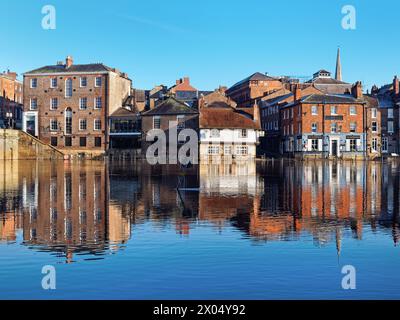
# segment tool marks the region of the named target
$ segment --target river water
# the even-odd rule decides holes
[[[184,169],[174,166],[151,166],[141,162],[66,162],[4,161],[0,163],[0,299],[295,299],[400,299],[400,253],[399,248],[400,162],[300,162],[284,160],[198,166]],[[349,265],[354,267],[356,290],[344,290],[342,286],[342,268]],[[44,290],[42,284],[44,266],[54,266],[56,290]]]

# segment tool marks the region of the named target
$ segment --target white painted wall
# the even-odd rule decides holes
[[[253,144],[257,143],[258,139],[258,132],[253,129],[247,129],[247,137],[243,138],[241,135],[242,129],[225,129],[219,130],[220,134],[219,138],[211,137],[211,129],[200,129],[200,142],[203,143],[246,143]]]

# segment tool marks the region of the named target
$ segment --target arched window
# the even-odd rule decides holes
[[[66,78],[65,85],[65,97],[68,98],[72,97],[72,90],[73,92],[72,84],[72,80],[73,79],[69,78],[67,80]]]
[[[72,112],[71,108],[67,108],[65,112],[65,134],[69,135],[72,134]]]

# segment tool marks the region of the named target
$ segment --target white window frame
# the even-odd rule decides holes
[[[377,121],[373,121],[371,124],[371,131],[374,133],[378,132],[378,123]],[[374,125],[373,125],[375,122],[375,127],[376,127],[374,131]]]
[[[101,119],[94,119],[94,123],[93,125],[94,131],[100,131],[102,130],[102,126]],[[100,124],[99,128],[96,128],[96,124]]]
[[[67,78],[65,81],[65,98],[72,98],[73,94],[73,82],[71,78]],[[70,96],[69,94],[69,90],[67,88],[67,83],[71,83]]]
[[[388,152],[388,148],[389,142],[388,137],[382,137],[382,151],[383,153],[387,153]],[[387,148],[384,148],[385,147]]]
[[[153,116],[153,129],[161,129],[161,117],[159,116]],[[156,119],[158,122],[158,127],[156,127],[155,122],[156,124]]]
[[[372,118],[376,119],[377,117],[377,109],[376,108],[372,108],[371,111],[371,118]]]
[[[184,129],[185,127],[185,116],[183,115],[177,115],[176,119],[177,123],[177,129]]]
[[[30,81],[30,88],[33,89],[37,88],[38,84],[38,79],[36,78],[31,78]],[[35,87],[33,84],[35,81]]]
[[[311,151],[319,151],[319,140],[317,139],[311,139]],[[314,148],[315,146],[315,141],[316,143],[316,148]]]
[[[56,110],[58,109],[58,99],[57,97],[53,97],[51,98],[50,99],[50,110]],[[53,106],[53,101],[56,101],[57,103],[56,102],[56,107]]]
[[[54,77],[50,79],[50,88],[57,88],[58,86],[58,81],[57,77]],[[55,86],[53,83],[54,79],[55,81]]]
[[[337,133],[338,131],[338,124],[336,122],[332,122],[334,123],[331,123],[331,133]],[[335,127],[335,131],[334,129]]]
[[[394,122],[393,120],[389,120],[387,123],[387,132],[390,133],[394,133]]]
[[[30,98],[30,110],[37,110],[38,108],[38,99],[36,98]],[[34,108],[32,102],[35,101],[36,101],[36,105]]]
[[[87,119],[79,119],[79,131],[86,131],[87,129]],[[85,128],[82,128],[82,124],[85,123]]]
[[[82,88],[87,87],[88,80],[87,77],[80,77],[80,87]],[[85,79],[86,83],[85,85],[81,84],[83,83],[83,79]]]
[[[312,133],[317,133],[318,131],[318,123],[312,123],[311,130]]]
[[[102,109],[103,105],[103,101],[102,97],[96,97],[94,100],[94,109],[98,110]],[[97,105],[98,99],[100,99],[101,105],[102,106],[98,107],[98,103]]]
[[[311,112],[312,116],[317,116],[318,114],[318,106],[314,105],[312,106],[311,107]]]
[[[240,145],[236,146],[236,155],[243,156],[249,155],[248,154],[248,146],[246,145]]]
[[[372,152],[378,152],[378,139],[376,138],[372,138],[371,144],[371,148]]]
[[[393,119],[394,117],[394,109],[393,108],[389,108],[388,111],[388,119]]]
[[[212,129],[210,132],[210,137],[213,138],[220,138],[220,130],[216,129]]]
[[[220,147],[216,145],[208,145],[208,151],[207,149],[208,155],[219,155],[220,151]]]
[[[87,110],[88,106],[88,101],[87,97],[82,97],[80,98],[79,99],[79,110]],[[86,101],[86,103],[84,107],[82,106],[82,102],[85,101]]]
[[[337,106],[333,105],[330,110],[331,110],[331,115],[338,115],[338,113]]]
[[[101,76],[99,77],[95,77],[94,82],[95,80],[95,87],[100,88],[98,87],[102,87],[102,77]],[[98,78],[100,81],[100,85],[98,85]]]
[[[51,132],[55,132],[58,131],[58,123],[57,119],[50,119],[50,130]],[[53,125],[55,122],[56,127],[54,128],[53,129]]]
[[[351,116],[353,116],[357,115],[357,110],[356,106],[350,106],[350,110],[349,112]]]

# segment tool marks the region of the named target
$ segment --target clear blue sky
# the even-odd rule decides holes
[[[160,83],[171,85],[179,77],[190,76],[193,85],[202,90],[212,90],[221,84],[229,86],[256,71],[267,72],[272,75],[310,75],[322,67],[334,72],[337,46],[342,48],[343,79],[351,83],[361,79],[368,89],[375,83],[379,85],[391,82],[395,74],[400,74],[400,44],[399,40],[400,0],[367,1],[363,0],[329,1],[318,0],[286,1],[254,0],[241,1],[229,0],[174,0],[170,1],[140,0],[115,0],[111,1],[77,0],[2,0],[0,26],[2,41],[0,53],[0,70],[11,69],[20,73],[64,59],[67,54],[72,55],[76,63],[102,62],[126,72],[133,80],[135,88],[148,88]],[[352,31],[341,29],[341,8],[347,4],[353,4],[357,11],[357,29]],[[53,4],[57,11],[57,30],[43,30],[41,26],[42,15],[41,10],[45,4]]]

